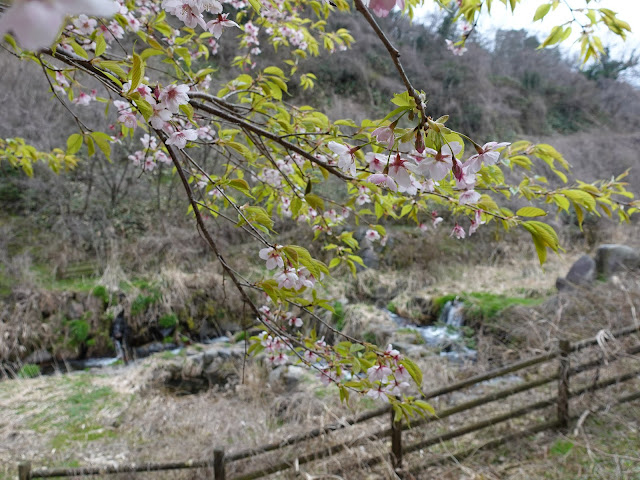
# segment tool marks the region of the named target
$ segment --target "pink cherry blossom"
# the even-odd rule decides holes
[[[374,174],[369,176],[366,181],[380,186],[385,187],[395,192],[398,188],[396,182],[390,176],[380,173],[378,174]]]
[[[117,13],[117,4],[111,0],[15,0],[0,18],[0,39],[9,31],[12,31],[21,47],[30,50],[36,50],[51,46],[58,36],[60,29],[67,15],[76,15],[83,14],[109,18]]]
[[[409,168],[416,173],[425,176],[429,175],[434,181],[442,180],[449,172],[453,167],[453,160],[462,150],[462,145],[458,142],[451,142],[451,143],[443,145],[439,152],[427,147],[421,156],[418,152],[412,152],[411,157],[416,161],[416,165],[409,165]]]
[[[457,56],[461,56],[467,51],[467,47],[455,45],[453,41],[447,39],[445,40],[447,47],[447,49]]]
[[[394,141],[394,130],[388,126],[379,127],[372,132],[372,136],[374,136],[378,142],[385,144],[390,151],[393,147]]]
[[[381,154],[372,152],[368,152],[365,156],[365,160],[368,164],[371,171],[376,172],[383,172],[384,169],[387,163],[387,157]]]
[[[467,205],[476,204],[480,200],[481,196],[480,194],[472,189],[473,190],[466,190],[460,195],[458,200],[460,205]]]
[[[159,96],[159,100],[164,106],[167,109],[172,113],[178,113],[180,105],[189,103],[189,97],[187,94],[190,88],[186,85],[179,85],[171,84],[161,90]]]
[[[508,142],[499,143],[495,142],[489,142],[480,147],[481,148],[476,147],[477,154],[470,157],[465,164],[467,166],[470,173],[475,173],[481,169],[483,163],[486,165],[494,165],[499,160],[501,152],[495,151],[511,144]]]
[[[367,375],[370,381],[373,382],[379,381],[382,383],[387,383],[389,375],[392,375],[392,370],[386,365],[379,364],[371,367],[367,370]]]
[[[161,104],[152,105],[153,112],[149,120],[154,129],[163,129],[165,125],[172,117],[172,113],[164,107],[164,104],[160,103]]]
[[[452,231],[450,236],[454,236],[458,239],[464,239],[466,235],[463,227],[456,223]]]
[[[407,188],[411,187],[412,183],[409,172],[407,169],[408,161],[400,156],[399,152],[395,157],[391,163],[389,167],[389,176],[393,178],[397,183],[400,187]]]
[[[137,125],[137,119],[136,114],[130,111],[125,111],[119,115],[118,120],[118,121],[122,123],[128,128],[134,129]]]
[[[82,14],[72,21],[73,24],[80,33],[80,34],[89,36],[95,29],[97,25],[97,21],[95,19],[91,18],[84,14]]]
[[[279,274],[274,277],[277,282],[280,288],[291,289],[296,289],[299,279],[295,269],[292,267],[285,267]]]
[[[387,403],[388,403],[388,399],[387,392],[383,389],[382,385],[380,385],[376,388],[374,388],[368,391],[366,395],[376,400],[381,400]]]
[[[273,247],[268,247],[260,250],[259,255],[260,259],[266,260],[266,268],[269,270],[279,267],[280,268],[284,268],[284,260],[280,254],[281,246],[277,245]]]
[[[197,131],[193,129],[187,129],[173,132],[169,138],[166,142],[167,145],[175,145],[176,148],[180,149],[184,149],[186,145],[187,141],[192,141],[197,139]]]
[[[299,328],[303,326],[303,322],[301,318],[297,317],[293,317],[289,319],[288,322],[291,327]]]
[[[480,225],[481,225],[485,223],[482,219],[482,211],[478,209],[475,213],[474,217],[469,228],[469,236],[470,236],[476,232]]]
[[[219,39],[223,32],[224,28],[236,27],[240,27],[237,23],[228,19],[228,14],[218,13],[217,17],[213,20],[208,22],[206,25],[206,29],[213,34],[216,39]]]
[[[355,153],[357,149],[348,147],[348,146],[332,141],[328,142],[328,148],[333,152],[338,155],[338,167],[354,176],[356,175]]]
[[[372,242],[378,240],[380,240],[380,235],[376,230],[372,229],[368,229],[366,232],[365,237],[368,241]]]
[[[84,92],[80,92],[78,96],[73,99],[72,103],[76,105],[86,106],[89,105],[92,100],[93,99],[91,95]]]

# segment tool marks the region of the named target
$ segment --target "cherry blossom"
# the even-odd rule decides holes
[[[460,194],[458,201],[460,205],[467,205],[476,204],[480,200],[481,196],[479,193],[473,190],[467,190]]]
[[[303,326],[303,322],[301,318],[297,317],[291,317],[288,322],[291,327],[299,328]]]
[[[299,278],[297,274],[296,269],[292,267],[285,267],[281,272],[274,277],[277,282],[280,288],[291,289],[297,289],[296,287],[298,284]]]
[[[425,148],[423,156],[416,152],[411,157],[416,161],[416,165],[407,166],[414,172],[423,176],[429,175],[433,180],[438,181],[443,179],[453,168],[453,160],[462,150],[462,145],[458,142],[452,142],[441,147],[440,152],[430,148]]]
[[[118,120],[121,124],[122,123],[128,128],[134,129],[137,125],[137,118],[134,112],[130,111],[124,111],[119,115]]]
[[[172,113],[164,107],[164,104],[160,103],[161,104],[152,105],[153,112],[149,120],[154,129],[163,129],[165,125],[172,117]]]
[[[482,214],[481,210],[476,210],[474,217],[469,228],[469,236],[470,236],[476,232],[480,225],[484,224],[485,223],[482,219]]]
[[[401,9],[404,9],[404,0],[370,0],[368,3],[369,8],[379,17],[386,17],[390,12],[396,5]]]
[[[383,172],[384,169],[387,163],[387,157],[381,154],[372,152],[368,152],[365,156],[365,160],[368,164],[371,171],[378,172]]]
[[[118,10],[117,4],[111,0],[15,0],[13,4],[8,8],[0,18],[0,39],[10,30],[15,35],[19,44],[25,49],[36,50],[51,46],[58,36],[61,27],[67,15],[77,15],[82,14],[103,17],[110,17],[116,14]]]
[[[193,129],[187,129],[173,132],[169,138],[166,142],[167,145],[175,145],[176,148],[180,149],[184,149],[186,145],[187,141],[192,141],[197,139],[197,131]]]
[[[464,239],[466,235],[463,227],[456,223],[452,231],[450,236],[454,236],[458,239]]]
[[[380,240],[381,236],[380,235],[377,231],[372,229],[368,229],[366,232],[365,237],[368,241],[372,242],[375,241]]]
[[[442,221],[443,223],[443,218],[437,215],[439,214],[435,211],[432,211],[432,224],[434,228],[438,226]]]
[[[78,16],[78,18],[74,19],[72,22],[81,35],[91,35],[95,29],[97,25],[97,21],[95,19],[91,18],[84,14]]]
[[[345,171],[349,172],[353,176],[357,175],[356,174],[355,151],[356,152],[358,148],[351,148],[345,145],[338,143],[334,141],[328,142],[328,148],[333,152],[338,155],[338,167]]]
[[[399,152],[389,166],[389,176],[393,178],[397,183],[400,187],[407,188],[411,187],[412,183],[409,172],[407,169],[408,161],[400,156]]]
[[[511,144],[508,142],[499,143],[495,142],[489,142],[480,147],[476,147],[477,154],[470,157],[465,163],[470,173],[475,173],[479,171],[483,163],[486,165],[494,165],[499,160],[501,152],[495,151]]]
[[[396,183],[393,178],[387,175],[381,173],[379,174],[374,174],[369,176],[366,181],[377,185],[385,187],[395,192],[398,188]]]
[[[273,247],[268,247],[260,250],[259,255],[260,259],[266,260],[266,269],[271,270],[278,267],[283,268],[284,266],[284,261],[280,253],[282,246],[276,245]]]
[[[387,383],[388,379],[388,376],[392,375],[392,370],[386,365],[379,364],[371,367],[367,370],[367,375],[370,381],[373,382],[379,381],[382,383]]]
[[[389,150],[393,148],[394,140],[394,129],[390,126],[383,127],[379,127],[372,132],[372,136],[376,138],[378,142],[385,144]]]
[[[168,110],[172,113],[178,113],[180,105],[189,103],[189,97],[187,94],[190,88],[186,85],[179,85],[171,84],[161,90],[159,96],[159,100],[167,110]]]
[[[217,18],[211,21],[206,24],[206,29],[212,33],[216,39],[219,39],[223,32],[224,28],[236,27],[240,27],[237,23],[228,19],[228,14],[218,13]]]
[[[368,391],[366,395],[376,400],[381,400],[387,403],[389,402],[387,392],[384,388],[380,385],[376,388],[372,389]]]
[[[461,56],[465,53],[467,52],[467,48],[463,46],[459,46],[454,44],[454,42],[448,39],[445,40],[447,47],[447,49],[457,56]]]

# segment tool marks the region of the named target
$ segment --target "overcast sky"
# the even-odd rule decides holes
[[[544,39],[553,26],[563,23],[572,18],[570,13],[562,1],[555,11],[550,12],[543,21],[533,22],[533,17],[538,6],[545,2],[541,0],[523,0],[516,8],[514,14],[499,1],[493,0],[491,16],[485,15],[479,24],[479,31],[484,37],[493,38],[495,31],[501,29],[526,29],[536,34],[540,40]],[[591,0],[589,7],[594,8],[605,7],[617,12],[620,18],[630,24],[632,31],[627,37],[626,45],[618,36],[612,34],[605,28],[599,31],[600,36],[605,46],[611,46],[612,54],[616,57],[628,58],[632,50],[640,51],[640,0]],[[565,42],[563,49],[575,50],[579,54],[579,26],[573,26],[574,33],[570,39]],[[439,11],[433,2],[426,1],[421,14],[426,15]],[[569,4],[576,8],[585,5],[585,0],[568,0]],[[634,78],[633,84],[640,85],[640,78]]]

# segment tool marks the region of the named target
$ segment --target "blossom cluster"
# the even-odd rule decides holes
[[[373,387],[367,392],[367,396],[387,402],[389,401],[389,397],[398,396],[407,391],[410,387],[409,381],[411,376],[407,369],[402,362],[403,358],[401,354],[389,344],[386,350],[378,358],[378,362],[367,370],[367,376]]]
[[[456,188],[460,193],[457,200],[459,205],[476,205],[482,197],[474,188],[477,182],[477,174],[483,166],[495,165],[500,160],[501,150],[510,143],[487,142],[483,146],[475,145],[476,152],[463,162],[459,158],[463,148],[462,144],[456,141],[443,144],[438,150],[420,145],[401,151],[405,145],[401,145],[394,151],[397,140],[394,135],[393,123],[391,127],[379,127],[372,132],[372,136],[387,149],[387,153],[367,152],[364,157],[366,165],[359,166],[358,152],[361,147],[353,147],[333,141],[328,142],[327,147],[337,156],[337,167],[355,178],[359,170],[369,173],[365,181],[395,192],[403,192],[409,195],[415,195],[419,192],[433,192],[436,186],[450,174]],[[363,205],[371,201],[369,189],[363,184],[355,201],[356,205]],[[477,209],[469,230],[469,235],[473,234],[482,223],[481,211]],[[451,234],[457,238],[464,238],[466,234],[463,228],[457,224]],[[377,232],[369,230],[366,236],[371,241],[379,240]],[[434,228],[443,220],[436,214],[432,219]],[[423,222],[419,227],[426,231],[426,226]]]
[[[313,288],[317,280],[313,274],[304,266],[294,267],[286,257],[283,252],[283,247],[279,245],[275,245],[271,247],[264,248],[259,251],[259,257],[266,261],[266,266],[268,270],[276,270],[274,277],[278,284],[279,288],[291,289],[297,291],[306,288]]]

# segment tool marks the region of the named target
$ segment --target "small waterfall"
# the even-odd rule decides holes
[[[447,301],[442,310],[439,317],[439,321],[444,324],[448,326],[459,328],[463,326],[464,322],[463,310],[464,308],[464,303],[456,298],[452,301]]]

